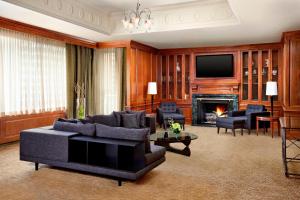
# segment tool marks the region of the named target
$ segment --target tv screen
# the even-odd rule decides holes
[[[218,77],[233,77],[234,75],[234,70],[233,55],[231,54],[223,54],[221,55],[206,55],[196,56],[196,76],[197,78]]]

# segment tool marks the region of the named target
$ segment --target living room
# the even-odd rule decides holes
[[[226,199],[300,199],[300,147],[300,53],[300,2],[295,0],[254,0],[250,1],[228,0],[169,0],[165,1],[135,0],[112,1],[104,0],[0,0],[0,161],[0,199]]]

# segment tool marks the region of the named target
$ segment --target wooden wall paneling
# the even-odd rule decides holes
[[[144,102],[144,97],[143,90],[144,86],[143,81],[143,70],[145,70],[141,67],[143,64],[144,60],[142,58],[142,51],[136,50],[137,54],[136,61],[136,68],[137,84],[137,96],[136,101],[137,99],[137,104],[143,104]]]
[[[290,66],[289,64],[290,70],[289,68],[290,74],[290,95],[290,106],[293,107],[299,107],[300,109],[300,86],[299,82],[300,78],[300,53],[299,55],[300,49],[300,37],[298,38],[292,38],[290,42]]]
[[[137,61],[136,56],[137,58],[137,53],[136,49],[130,49],[131,54],[130,52],[131,58],[130,56],[131,62],[129,66],[130,72],[130,88],[126,88],[129,90],[130,90],[130,102],[133,103],[136,101],[137,95]],[[128,104],[129,107],[132,104]]]
[[[0,132],[1,130],[0,139],[0,144],[14,141],[19,140],[20,135],[20,131],[27,129],[34,128],[51,125],[53,124],[54,120],[60,117],[65,117],[65,112],[63,111],[57,111],[55,112],[51,112],[35,114],[26,115],[10,116],[1,117],[0,120]]]
[[[281,105],[282,105],[283,99],[284,95],[283,97],[283,73],[284,69],[283,64],[283,51],[282,49],[278,49],[278,87],[279,93],[278,100],[280,104]],[[280,116],[282,116],[281,114]]]
[[[147,94],[147,89],[148,81],[149,83],[152,79],[152,66],[153,68],[152,61],[152,53],[144,52],[143,53],[143,60],[145,61],[143,66],[144,70],[144,83],[143,81],[144,87],[143,94],[145,95],[145,99],[149,102],[151,101],[151,96]]]
[[[290,89],[289,80],[290,75],[289,64],[290,66],[289,58],[290,52],[289,45],[289,41],[286,40],[284,43],[284,54],[283,52],[284,62],[283,79],[283,89],[284,87],[283,93],[284,99],[283,104],[285,109],[289,107],[290,105],[289,98],[290,94],[289,87]]]

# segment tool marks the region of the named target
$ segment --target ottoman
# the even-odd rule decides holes
[[[243,135],[243,130],[245,122],[247,118],[245,117],[218,117],[216,121],[216,124],[218,135],[219,133],[220,128],[225,128],[225,132],[227,132],[227,129],[232,129],[232,132],[235,137],[235,129],[240,128],[241,130],[241,135]]]

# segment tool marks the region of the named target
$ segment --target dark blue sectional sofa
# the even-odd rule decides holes
[[[82,121],[74,120],[59,120],[54,123],[54,126],[31,129],[22,131],[20,137],[20,160],[34,162],[37,171],[40,162],[51,166],[59,167],[93,173],[113,178],[118,180],[120,186],[123,180],[136,180],[160,164],[165,161],[165,148],[151,144],[149,140],[149,128],[144,128],[144,115],[139,112],[134,113],[132,112],[128,115],[128,110],[125,114],[120,112],[115,112],[110,115],[98,115],[89,117]],[[137,123],[133,121],[135,113]],[[128,127],[122,127],[123,122]]]

